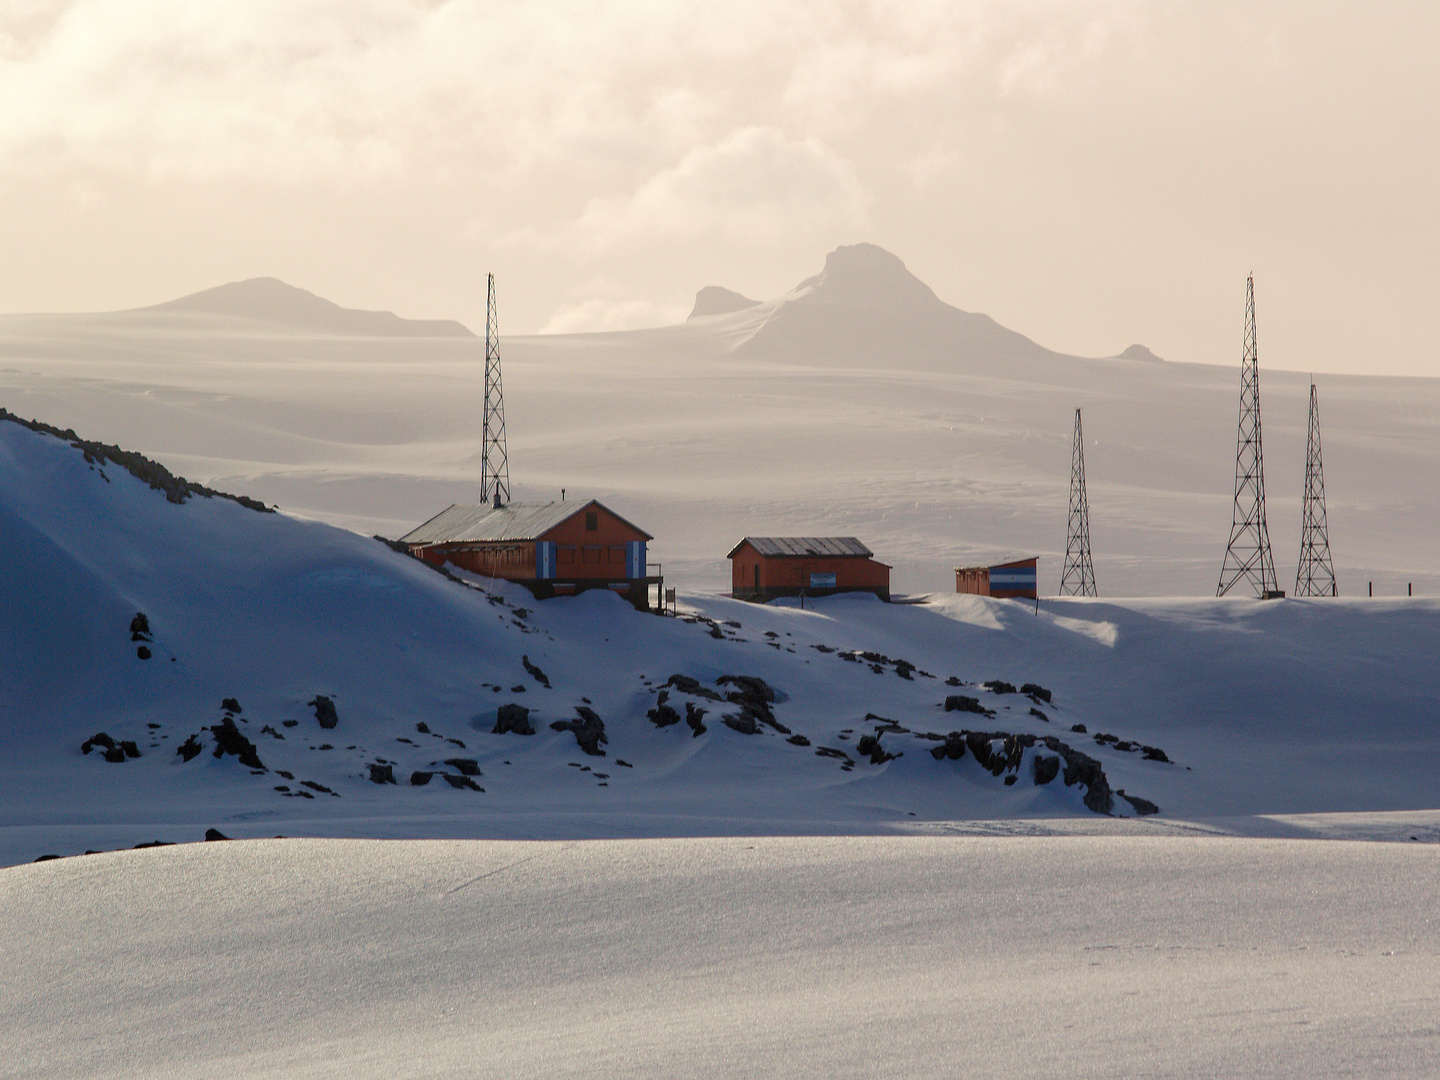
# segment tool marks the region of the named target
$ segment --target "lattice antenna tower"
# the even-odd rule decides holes
[[[1329,546],[1316,386],[1311,382],[1310,393],[1306,469],[1302,508],[1302,529],[1299,561],[1294,592],[1296,596],[1337,596],[1337,590]]]
[[[1085,475],[1081,408],[1075,410],[1074,436],[1067,535],[1067,548],[1060,587],[1060,595],[1097,596],[1090,544],[1088,505]]]
[[[481,500],[499,507],[509,502],[510,494],[499,346],[495,280],[493,274],[488,274],[485,350],[484,407],[482,426]]]
[[[1253,275],[1247,277],[1244,355],[1242,361],[1242,374],[1231,534],[1222,567],[1216,596],[1223,596],[1240,581],[1249,582],[1260,599],[1284,596],[1278,589],[1266,521],[1260,402],[1253,285]]]

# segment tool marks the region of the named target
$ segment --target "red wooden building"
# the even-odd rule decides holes
[[[732,562],[732,595],[738,598],[764,601],[783,596],[815,596],[857,591],[873,592],[883,600],[890,600],[890,567],[875,560],[871,551],[855,537],[746,537],[727,554]]]
[[[540,599],[604,587],[623,595],[640,610],[648,610],[650,586],[662,584],[662,578],[647,576],[646,546],[651,536],[594,500],[587,502],[512,503],[502,506],[455,504],[400,539],[413,555],[437,566],[446,563],[483,576],[501,578],[525,585]]]
[[[956,568],[956,592],[1001,598],[1019,598],[1036,599],[1038,594],[1037,573],[1038,556],[986,567],[968,567]]]

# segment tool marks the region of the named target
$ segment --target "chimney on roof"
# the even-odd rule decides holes
[[[495,509],[501,508],[501,494],[497,487],[494,493],[493,506]]]

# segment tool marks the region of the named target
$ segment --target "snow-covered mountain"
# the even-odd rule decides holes
[[[0,675],[0,862],[200,836],[212,826],[231,836],[313,835],[537,837],[906,832],[964,819],[1088,819],[1160,809],[1148,822],[1205,821],[1220,831],[1284,831],[1255,815],[1418,809],[1434,806],[1440,610],[1435,601],[1045,601],[1039,605],[948,595],[919,606],[840,596],[799,609],[685,594],[681,619],[642,614],[607,593],[535,603],[522,588],[449,578],[371,538],[187,489],[166,473],[109,450],[0,419],[0,541],[6,554]]]
[[[1209,365],[1159,362],[1141,345],[1109,359],[1061,356],[981,316],[944,304],[893,256],[867,244],[832,251],[820,273],[781,296],[758,302],[728,291],[701,290],[695,316],[679,326],[603,334],[508,337],[501,343],[512,486],[517,498],[553,498],[560,489],[605,499],[656,536],[651,554],[684,589],[720,591],[729,580],[724,554],[743,534],[856,534],[893,566],[899,592],[948,591],[954,566],[1038,553],[1043,589],[1056,590],[1064,544],[1074,408],[1084,407],[1094,557],[1102,596],[1212,594],[1231,527],[1241,310],[1237,285],[1236,352]],[[409,320],[369,332],[346,316],[331,326],[325,301],[275,286],[239,283],[189,306],[104,315],[0,316],[0,405],[148,453],[185,475],[363,533],[398,537],[448,504],[477,498],[484,346],[466,333],[436,336]],[[1326,376],[1319,381],[1331,540],[1342,595],[1440,593],[1440,380]],[[1297,557],[1309,378],[1269,368],[1261,357],[1269,520],[1282,587]],[[316,316],[286,323],[273,291]]]

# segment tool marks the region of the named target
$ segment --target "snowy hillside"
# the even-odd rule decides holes
[[[1242,292],[1237,281],[1235,352],[1208,365],[1159,363],[1140,345],[1111,360],[1059,356],[984,317],[944,304],[886,251],[860,244],[831,253],[820,273],[784,295],[758,304],[727,290],[701,290],[696,317],[679,326],[622,333],[504,338],[504,389],[513,491],[518,499],[553,499],[560,488],[606,500],[657,537],[650,550],[680,587],[699,592],[727,588],[725,553],[743,534],[857,534],[893,566],[899,592],[950,590],[952,567],[1038,553],[1043,590],[1056,591],[1063,552],[1074,407],[1085,407],[1093,544],[1101,595],[1213,595],[1231,519]],[[134,313],[0,316],[0,404],[159,457],[187,476],[367,534],[399,536],[450,503],[477,498],[484,344],[462,327],[345,310],[303,291],[261,278]],[[1319,383],[1332,545],[1342,595],[1402,595],[1440,592],[1440,380],[1324,376]],[[1269,521],[1282,587],[1294,580],[1309,379],[1275,368],[1284,344],[1266,335],[1264,282],[1259,287]]]
[[[1304,832],[1256,815],[1423,810],[1437,805],[1440,604],[1426,600],[1327,601],[1169,600],[1021,603],[942,594],[923,606],[839,597],[800,610],[687,593],[679,619],[640,614],[607,593],[535,604],[521,588],[452,580],[368,537],[198,494],[178,503],[115,464],[12,421],[0,421],[0,542],[7,553],[0,669],[0,862],[200,836],[210,827],[231,835],[564,837],[925,831],[963,820],[1096,820],[1158,808],[1154,829],[1197,820],[1220,832]]]

